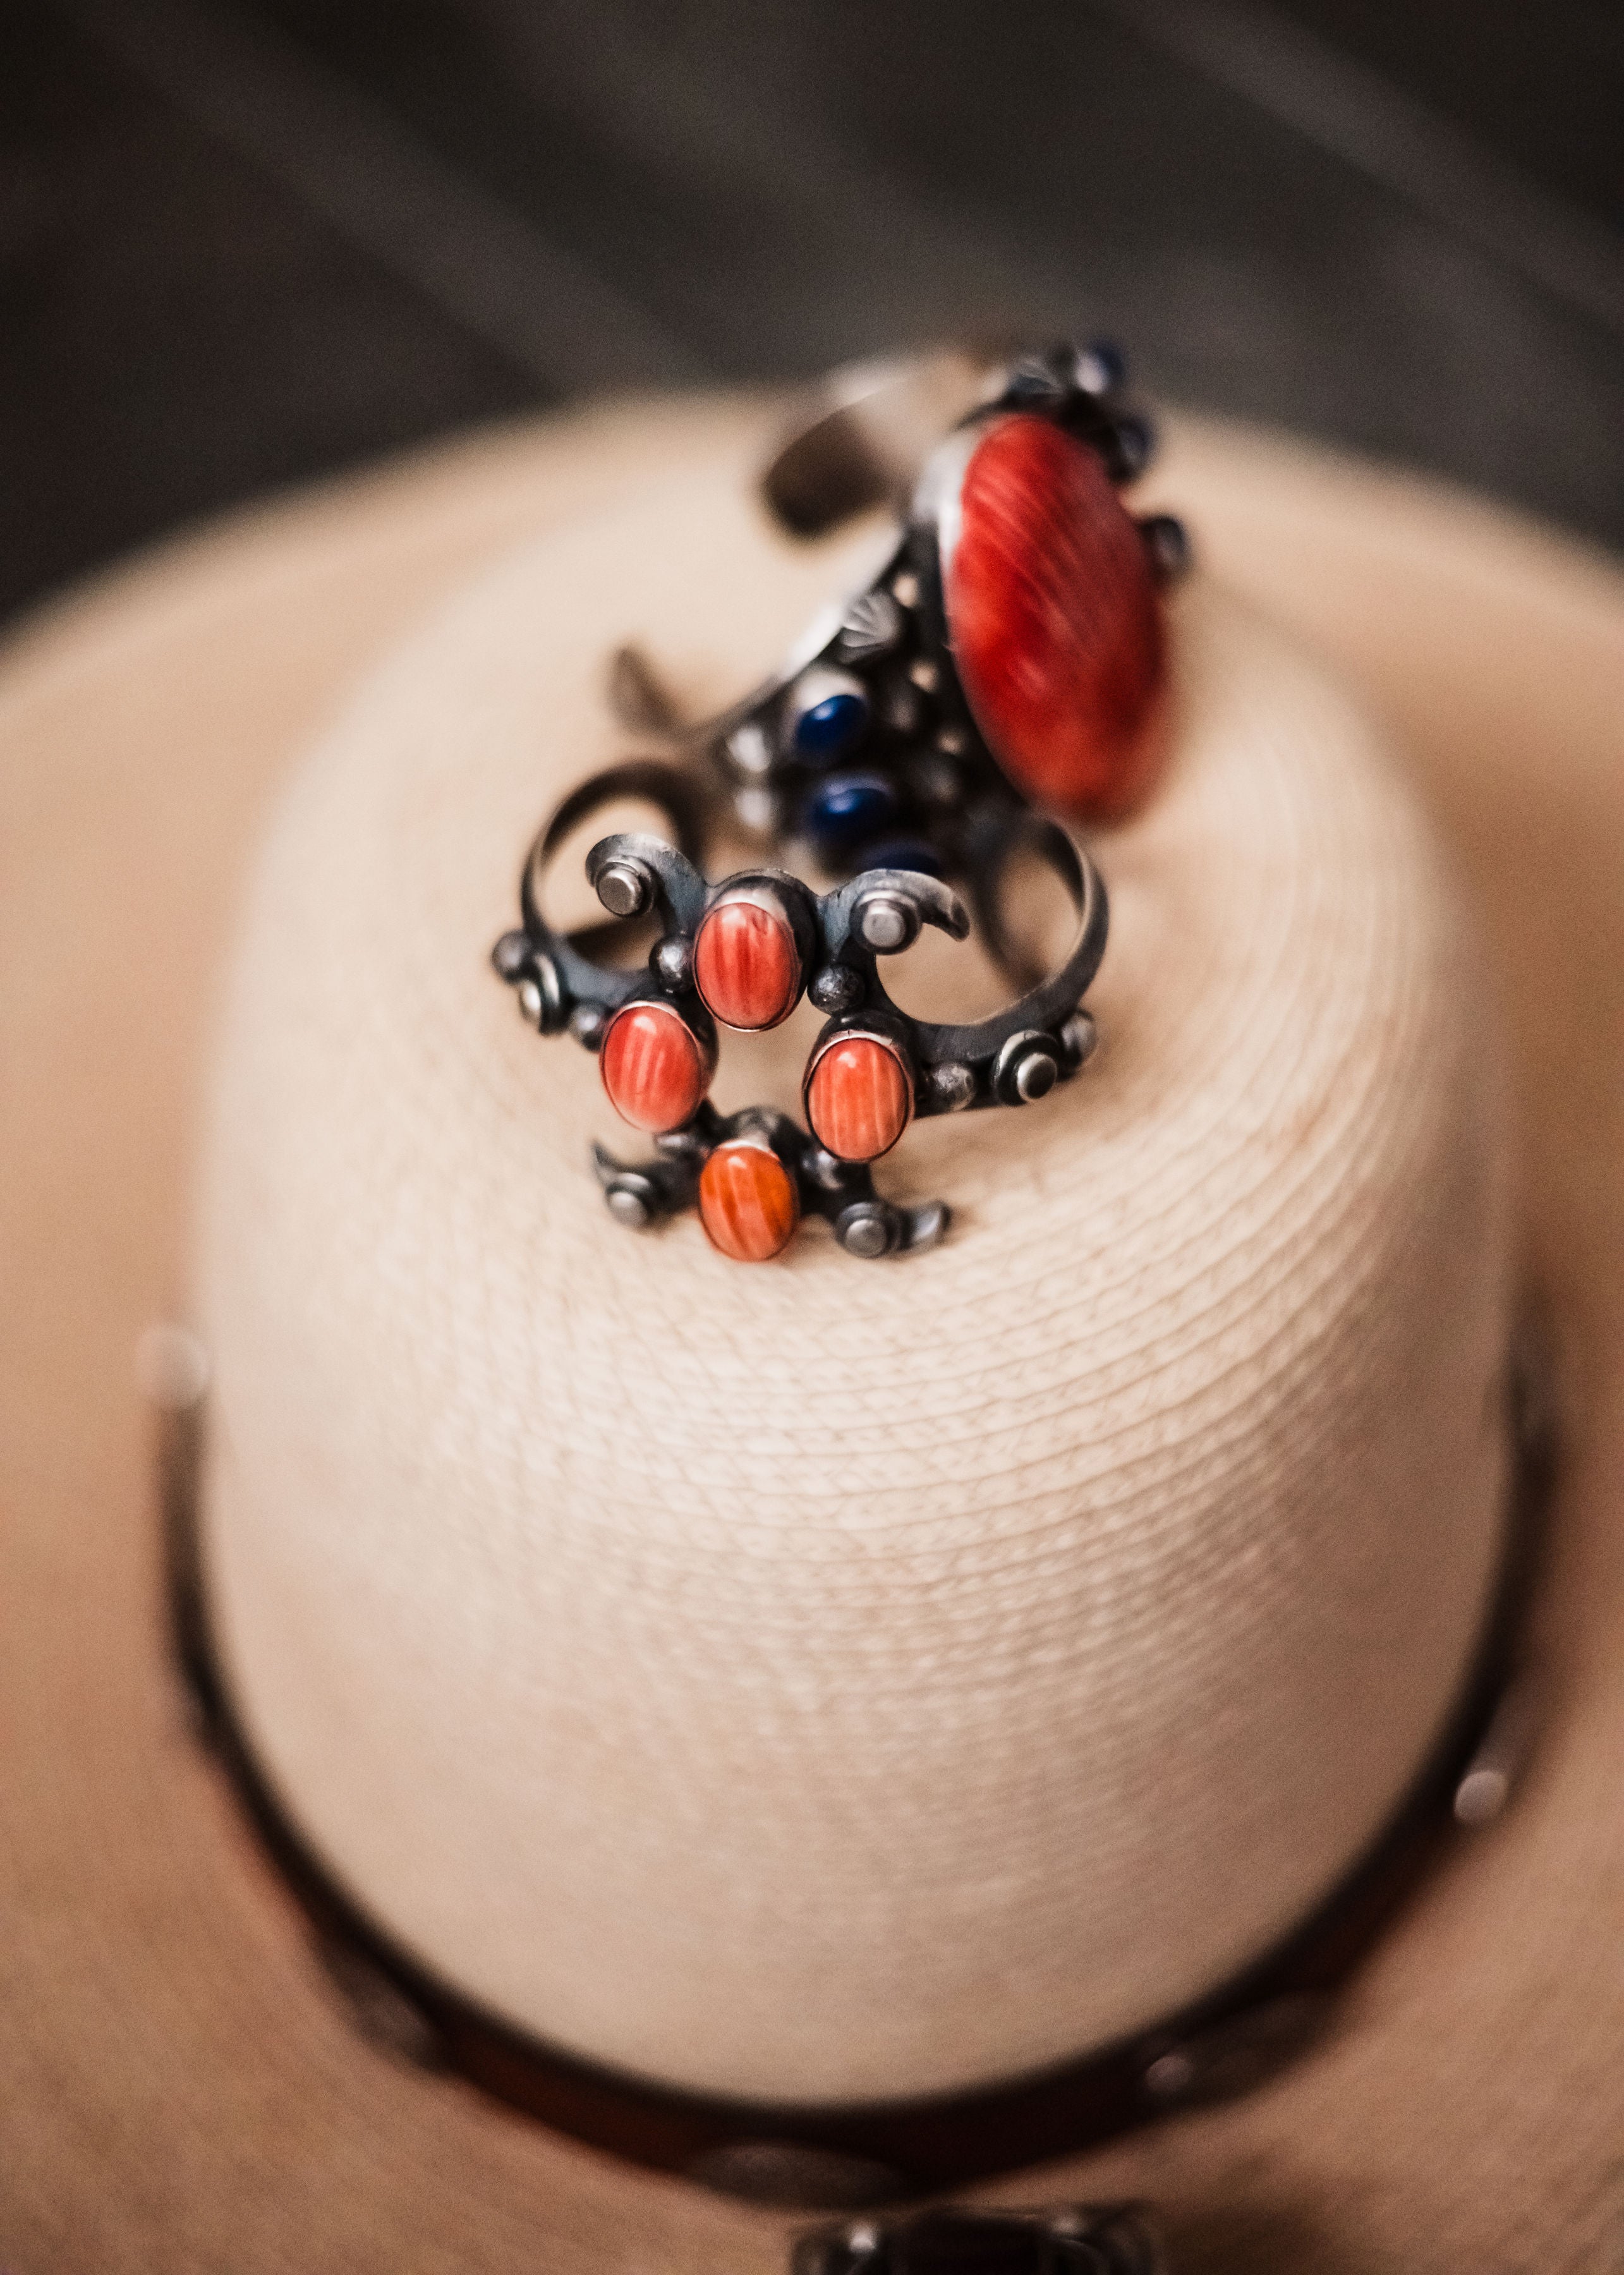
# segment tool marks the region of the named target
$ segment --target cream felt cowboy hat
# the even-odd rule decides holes
[[[12,638],[1,679],[5,856],[4,2032],[0,2032],[0,2265],[38,2270],[785,2266],[806,2209],[765,2208],[706,2184],[630,2108],[994,2108],[997,2091],[1143,2031],[1288,1939],[1355,1869],[1451,1724],[1504,1570],[1504,1443],[1484,1417],[1517,1284],[1537,1297],[1552,1356],[1558,1458],[1532,1591],[1518,1595],[1526,1759],[1507,1806],[1433,1842],[1294,2062],[1217,2107],[1168,2107],[1102,2147],[1066,2154],[1048,2120],[962,2160],[991,2204],[1147,2197],[1191,2268],[1605,2268],[1624,2262],[1624,579],[1608,564],[1477,503],[1286,443],[1194,424],[1178,428],[1158,488],[1202,549],[1168,804],[1116,844],[1119,1040],[1087,1122],[991,1128],[925,1167],[958,1180],[964,1220],[934,1295],[810,1251],[736,1285],[680,1228],[629,1251],[572,1167],[600,1110],[578,1062],[540,1058],[481,964],[552,769],[597,755],[601,640],[643,636],[698,702],[825,597],[831,562],[767,550],[736,502],[768,431],[759,405],[643,405],[484,438],[238,520],[72,597]],[[1199,1257],[1220,1363],[1164,1406],[1200,1414],[1143,1506],[1084,1462],[1158,1376],[1087,1343],[1118,1300],[1169,1318]],[[231,1708],[225,1752],[202,1746],[177,1666],[151,1394],[184,1405],[213,1368],[196,1507],[211,1664]],[[337,1901],[489,2027],[480,2091],[318,1957],[302,1860]],[[855,1424],[838,1461],[768,1364],[827,1304],[888,1402]],[[1208,1193],[1210,1158],[1267,1170],[1112,1277],[1143,1189]],[[1198,1459],[1225,1428],[1255,1466],[1288,1449],[1299,1483],[1241,1504]],[[560,2049],[558,2101],[495,2074],[502,2047]],[[1069,1727],[1063,1702],[1094,1666],[1129,1671]],[[1175,1734],[1147,1741],[1145,1700],[1182,1685]],[[844,1800],[877,1732],[887,1798]],[[605,1414],[634,1345],[653,1390]],[[1107,1526],[1068,1527],[1051,1462]],[[812,1641],[867,1681],[819,1690]],[[917,1489],[944,1434],[956,1447],[936,1501]],[[1354,1637],[1363,1682],[1302,1638]],[[1205,1015],[1227,1047],[1188,1071]],[[1152,1145],[1175,1126],[1184,1150],[1165,1165]]]

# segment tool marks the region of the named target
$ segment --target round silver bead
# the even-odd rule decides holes
[[[955,1112],[964,1110],[973,1102],[977,1088],[975,1076],[970,1067],[960,1062],[948,1062],[930,1069],[927,1079],[931,1098],[943,1111]]]
[[[1088,1012],[1079,1009],[1065,1024],[1061,1032],[1061,1039],[1069,1062],[1073,1068],[1079,1068],[1087,1062],[1096,1049],[1099,1039],[1096,1023]]]
[[[570,1014],[568,1029],[577,1041],[590,1051],[596,1052],[600,1047],[608,1021],[602,1009],[593,1005],[580,1005]]]
[[[639,1229],[648,1226],[653,1213],[647,1197],[635,1185],[626,1183],[609,1186],[605,1194],[606,1206],[616,1222],[630,1228]]]
[[[951,1223],[951,1212],[946,1203],[937,1200],[921,1206],[913,1211],[910,1247],[912,1252],[920,1252],[938,1245],[947,1234]]]
[[[673,994],[680,993],[690,985],[692,971],[692,949],[691,941],[676,934],[662,939],[656,946],[651,957],[651,969],[661,986]]]
[[[636,918],[646,910],[652,898],[652,881],[640,865],[629,861],[610,861],[597,877],[596,888],[601,903],[613,916],[624,918]]]
[[[770,772],[773,762],[772,748],[760,725],[752,722],[746,722],[736,729],[723,745],[728,760],[740,775],[751,780],[760,780]]]
[[[545,1006],[541,989],[534,979],[526,979],[517,986],[517,998],[521,1015],[530,1024],[540,1026]]]
[[[858,973],[847,965],[835,964],[827,966],[814,976],[808,989],[809,998],[816,1008],[828,1013],[836,1014],[850,1009],[860,999],[864,985]]]
[[[532,949],[527,935],[522,929],[503,933],[495,944],[493,953],[493,960],[495,969],[504,980],[513,981],[530,962]]]

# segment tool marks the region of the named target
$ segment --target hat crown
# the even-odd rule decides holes
[[[713,1251],[691,1220],[641,1239],[600,1208],[586,1158],[608,1115],[593,1061],[523,1027],[486,966],[526,840],[549,802],[619,751],[601,694],[601,660],[630,632],[710,674],[718,706],[751,681],[834,572],[770,539],[714,466],[548,538],[411,641],[308,761],[276,820],[249,896],[212,1100],[199,1296],[215,1366],[205,1538],[227,1672],[253,1745],[316,1849],[384,1929],[491,2009],[579,2054],[678,2086],[784,2103],[880,2099],[971,2087],[1059,2061],[1155,2019],[1232,1974],[1299,1920],[1379,1831],[1458,1695],[1498,1561],[1503,1452],[1492,1401],[1506,1339],[1505,1130],[1478,953],[1425,826],[1370,728],[1281,638],[1198,586],[1174,613],[1174,761],[1153,804],[1097,845],[1114,911],[1111,947],[1091,998],[1106,1044],[1087,1077],[1031,1113],[988,1114],[916,1130],[893,1158],[897,1188],[949,1191],[960,1228],[932,1255],[864,1268],[809,1240],[750,1272]],[[806,1038],[800,1015],[723,1062],[722,1078],[792,1100]]]

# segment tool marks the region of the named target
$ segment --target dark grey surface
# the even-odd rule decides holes
[[[808,373],[839,357],[988,324],[1116,332],[1152,392],[1311,431],[1477,484],[1624,548],[1624,11],[1601,1],[1068,0],[1023,6],[871,0],[605,0],[567,7],[534,0],[52,0],[0,9],[0,608],[11,608],[195,514],[473,421],[611,385]]]

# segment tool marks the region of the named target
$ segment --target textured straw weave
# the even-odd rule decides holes
[[[585,1054],[527,1032],[486,966],[526,839],[556,797],[625,745],[603,706],[604,658],[623,633],[645,637],[699,702],[723,703],[767,662],[837,571],[768,537],[732,477],[706,469],[548,539],[411,640],[298,777],[252,890],[213,1111],[202,1322],[216,1363],[208,1538],[230,1673],[262,1756],[300,1824],[371,1913],[453,1983],[565,2047],[679,2085],[782,2100],[878,2098],[1007,2077],[1098,2045],[1211,1988],[1295,1922],[1373,1836],[1439,1730],[1478,1631],[1499,1540],[1506,1311],[1504,1140],[1482,968],[1412,797],[1366,727],[1284,641],[1199,580],[1178,608],[1173,769],[1144,818],[1099,843],[1115,917],[1096,1005],[1107,1045],[1089,1076],[1040,1108],[935,1125],[881,1174],[954,1199],[959,1229],[942,1252],[876,1269],[807,1237],[778,1266],[744,1270],[713,1254],[693,1220],[639,1241],[608,1220],[585,1167],[593,1134],[624,1142]],[[729,1082],[790,1094],[807,1028],[730,1053]]]

